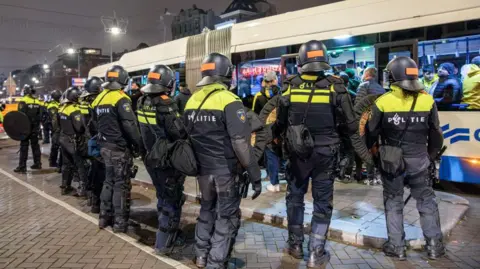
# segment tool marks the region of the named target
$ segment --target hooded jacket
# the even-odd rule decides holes
[[[461,82],[454,76],[455,68],[452,63],[444,63],[439,66],[445,69],[448,71],[449,75],[445,77],[440,77],[438,82],[433,90],[433,96],[437,105],[440,110],[445,109],[450,109],[452,104],[460,104],[462,97],[462,91]]]
[[[468,73],[463,82],[463,96],[462,103],[469,104],[468,109],[480,109],[480,68],[478,65],[472,64]]]

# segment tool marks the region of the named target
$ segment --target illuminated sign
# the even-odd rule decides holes
[[[87,79],[85,78],[72,78],[72,86],[83,87],[85,84]]]
[[[266,73],[270,71],[274,71],[275,72],[280,73],[281,67],[278,65],[261,65],[263,66],[247,67],[241,67],[240,69],[240,73],[241,73],[243,77],[248,77],[260,75],[264,75]]]
[[[101,50],[99,49],[84,49],[83,52],[84,54],[95,55],[99,55],[101,54]]]

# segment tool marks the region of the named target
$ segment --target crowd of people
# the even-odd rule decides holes
[[[97,77],[89,78],[83,88],[70,87],[63,93],[53,90],[48,106],[35,97],[35,89],[27,84],[18,109],[30,119],[32,133],[21,141],[19,166],[14,171],[25,174],[29,142],[32,147],[34,163],[32,169],[42,169],[38,139],[39,126],[45,114],[51,124],[52,136],[50,166],[59,167],[62,174],[61,195],[71,194],[88,199],[92,212],[99,214],[99,228],[111,226],[114,232],[126,232],[135,225],[130,221],[131,179],[135,177],[138,168],[134,163],[135,158],[142,159],[156,189],[158,218],[155,252],[160,255],[168,254],[172,247],[183,243],[180,221],[184,202],[183,185],[187,176],[196,176],[201,193],[201,208],[195,230],[195,262],[198,268],[226,268],[241,222],[240,201],[247,196],[249,184],[255,200],[262,192],[260,164],[263,156],[270,182],[266,190],[278,193],[280,174],[285,173],[287,189],[288,240],[286,250],[293,258],[304,259],[304,196],[312,183],[313,209],[307,266],[313,268],[327,264],[330,256],[326,248],[327,235],[333,211],[333,186],[336,177],[344,181],[352,177],[353,163],[357,163],[357,174],[365,161],[368,173],[368,184],[376,184],[375,169],[379,169],[384,188],[384,197],[389,240],[383,248],[386,255],[406,259],[403,225],[403,186],[409,184],[417,204],[426,241],[428,258],[435,259],[445,254],[434,192],[426,180],[431,158],[438,152],[443,142],[434,98],[423,93],[425,86],[419,81],[417,64],[407,57],[398,57],[390,62],[385,73],[391,90],[388,94],[376,81],[377,69],[367,67],[360,82],[356,78],[356,72],[348,68],[344,74],[332,76],[325,73],[331,69],[326,48],[321,41],[312,40],[299,47],[299,74],[288,77],[279,88],[276,72],[264,73],[261,89],[247,107],[231,89],[233,65],[228,57],[218,53],[210,53],[201,64],[201,78],[192,94],[185,83],[180,84],[180,94],[172,99],[171,94],[175,84],[175,73],[166,65],[156,65],[149,70],[147,84],[129,95],[124,91],[129,81],[128,71],[116,64],[107,70],[104,80]],[[368,97],[381,95],[371,109],[371,121],[368,126],[370,139],[383,141],[379,156],[362,149],[354,107]],[[394,115],[406,118],[397,125],[386,119]],[[410,122],[411,111],[421,119]],[[78,188],[71,187],[75,178],[78,182]]]

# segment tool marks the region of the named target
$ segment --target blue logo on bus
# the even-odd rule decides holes
[[[443,126],[440,126],[444,136],[444,139],[450,139],[450,144],[454,144],[461,141],[470,141],[471,134],[471,130],[468,128],[456,128],[450,129],[450,126],[451,125],[447,124]],[[474,131],[473,136],[476,141],[480,142],[480,129],[478,129]]]

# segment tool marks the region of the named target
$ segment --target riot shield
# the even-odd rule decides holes
[[[14,140],[19,141],[27,139],[30,135],[32,130],[31,129],[31,124],[30,120],[27,115],[21,112],[17,111],[11,111],[5,115],[4,122],[4,127],[5,131],[10,138]]]

